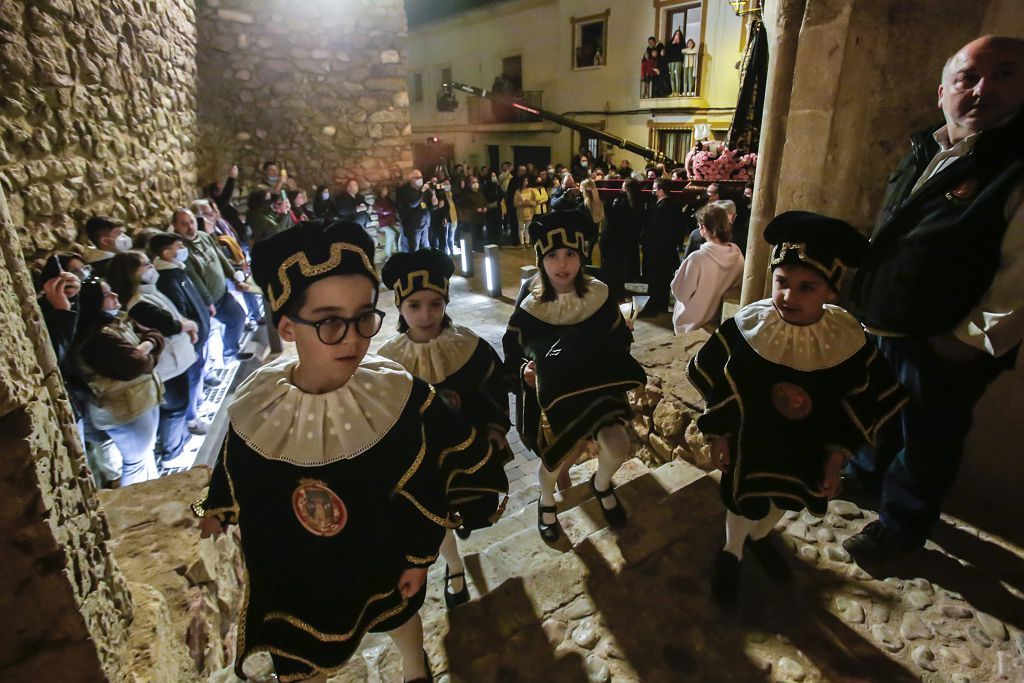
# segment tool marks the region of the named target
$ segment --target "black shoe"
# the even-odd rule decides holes
[[[446,565],[445,576],[444,597],[446,608],[450,610],[469,601],[470,595],[464,572],[452,574],[449,573],[449,569]],[[458,577],[463,577],[463,589],[457,593],[453,593],[448,590],[449,582],[453,579]]]
[[[424,666],[426,673],[425,677],[418,678],[407,681],[404,683],[433,683],[434,680],[428,656],[425,650],[423,652]]]
[[[621,527],[626,521],[626,513],[615,492],[615,486],[609,481],[609,488],[603,491],[599,491],[595,484],[596,473],[589,481],[590,487],[597,498],[603,515],[606,521],[610,527]],[[606,509],[600,500],[610,496],[615,499],[616,506],[610,509]]]
[[[472,530],[468,529],[463,526],[460,526],[455,529],[455,533],[460,539],[465,540],[471,537]]]
[[[212,374],[208,374],[204,379],[204,384],[208,387],[216,387],[220,385],[223,381],[217,376]]]
[[[769,534],[758,540],[748,538],[746,542],[747,546],[753,553],[769,576],[781,583],[789,583],[792,578],[792,571],[788,562],[773,539],[773,534]]]
[[[888,560],[897,560],[915,551],[923,546],[923,541],[918,542],[894,531],[879,520],[875,520],[866,525],[861,532],[850,537],[843,541],[842,545],[858,563],[876,563]]]
[[[248,351],[242,351],[237,354],[236,358],[240,361],[246,361],[253,358],[254,354]]]
[[[641,318],[646,318],[657,317],[659,313],[658,307],[648,305],[638,313],[636,317]]]
[[[714,599],[721,608],[728,610],[734,609],[737,601],[740,570],[740,560],[732,553],[722,550],[717,554],[712,571],[711,592]]]
[[[541,537],[545,542],[552,543],[558,540],[561,535],[561,527],[556,515],[556,521],[552,524],[545,524],[543,521],[543,514],[548,513],[557,515],[557,506],[547,506],[541,505],[539,499],[537,504],[538,512],[538,529]]]

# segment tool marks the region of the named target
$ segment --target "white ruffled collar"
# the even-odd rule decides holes
[[[803,371],[810,371],[831,368],[847,360],[863,347],[866,342],[864,331],[859,322],[841,307],[827,304],[825,313],[819,321],[811,325],[801,326],[788,323],[781,317],[770,298],[748,304],[736,314],[734,319],[741,334],[758,355],[769,361]]]
[[[299,359],[294,356],[283,356],[262,367],[238,387],[235,397],[228,410],[233,428],[249,447],[268,459],[281,460],[300,466],[311,467],[355,457],[371,448],[386,435],[399,419],[411,394],[412,376],[396,362],[373,355],[367,355],[350,380],[342,388],[323,394],[307,394],[292,383],[292,373]]]
[[[557,295],[554,301],[541,301],[541,282],[539,274],[534,276],[529,285],[530,291],[520,304],[520,308],[541,321],[554,325],[569,325],[578,323],[588,319],[598,311],[608,298],[608,288],[606,284],[590,276],[584,276],[588,292],[581,298],[575,292]]]
[[[416,342],[404,333],[398,334],[387,341],[378,349],[377,353],[398,363],[414,376],[433,384],[440,383],[463,367],[473,354],[478,346],[479,338],[469,329],[452,324],[446,328],[435,338],[426,342]]]

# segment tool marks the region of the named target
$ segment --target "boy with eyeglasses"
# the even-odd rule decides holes
[[[238,523],[248,582],[236,663],[239,674],[246,656],[258,650],[270,651],[280,681],[323,681],[343,666],[367,631],[388,632],[401,654],[406,681],[431,681],[418,611],[424,600],[427,569],[435,560],[446,529],[477,515],[495,513],[449,501],[450,491],[463,498],[468,483],[464,472],[479,470],[493,454],[486,438],[446,406],[428,383],[415,379],[395,362],[367,353],[371,337],[379,332],[384,314],[377,307],[380,281],[372,263],[373,243],[363,229],[354,223],[308,221],[254,245],[251,267],[282,339],[296,344],[297,356],[284,356],[266,365],[239,386],[229,410],[231,428],[214,471],[207,497],[193,506],[204,536],[219,532],[224,524]]]

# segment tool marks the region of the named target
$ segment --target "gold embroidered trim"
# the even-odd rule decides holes
[[[225,438],[222,450],[220,463],[224,471],[228,486],[229,492],[232,502],[232,506],[206,510],[201,507],[208,500],[209,494],[191,504],[191,509],[194,514],[199,517],[215,517],[219,518],[223,515],[228,513],[232,514],[237,518],[240,509],[238,505],[232,478],[227,468],[228,444],[228,439]]]
[[[561,227],[550,231],[541,236],[534,244],[535,249],[543,256],[554,248],[560,248],[564,247],[576,249],[581,252],[584,256],[588,256],[588,248],[587,243],[582,233],[578,232],[573,233],[574,238],[571,240],[565,227]],[[562,241],[562,245],[558,247],[554,245],[554,237],[560,234]]]
[[[472,427],[469,436],[462,442],[454,446],[442,450],[438,458],[438,464],[442,465],[449,454],[463,450],[473,443],[473,442],[477,437],[477,430]]]
[[[426,445],[425,434],[421,440],[421,445],[416,457],[409,468],[400,479],[398,483],[394,488],[392,493],[398,493],[404,487],[419,468],[425,456]]]
[[[625,380],[614,382],[598,385],[582,388],[562,395],[553,400],[550,404],[541,409],[548,411],[556,404],[564,399],[572,397],[581,394],[603,389],[621,387],[624,392],[628,390],[627,387],[633,387],[642,386],[641,382],[633,380]]]
[[[307,255],[303,252],[298,252],[285,260],[278,268],[277,275],[282,288],[281,294],[277,297],[273,294],[272,285],[268,283],[266,293],[273,310],[278,311],[290,298],[292,291],[292,284],[287,272],[290,267],[297,264],[302,275],[306,277],[313,277],[328,272],[339,265],[345,251],[359,255],[368,273],[379,283],[379,278],[373,265],[363,250],[355,245],[343,242],[337,242],[331,245],[330,255],[327,261],[314,265],[309,262]]]
[[[409,562],[414,564],[421,565],[428,565],[434,562],[437,558],[437,554],[427,557],[422,558],[413,556],[407,554],[405,559]]]
[[[322,632],[306,622],[292,615],[279,611],[268,612],[263,618],[263,622],[276,621],[283,621],[297,628],[306,632],[322,642],[343,642],[351,639],[354,634],[360,630],[360,624],[371,604],[378,602],[396,593],[397,588],[390,591],[373,595],[367,600],[355,621],[355,625],[350,631],[340,634],[334,634]],[[389,617],[400,612],[407,600],[402,597],[402,606],[385,612]],[[373,624],[383,620],[379,614],[365,628],[371,628]]]
[[[828,279],[833,279],[837,274],[841,275],[848,267],[838,258],[834,259],[830,268],[820,262],[809,257],[806,251],[807,243],[795,243],[785,242],[775,247],[770,265],[773,267],[781,263],[790,251],[795,251],[800,260],[812,266],[825,274]]]
[[[396,306],[400,305],[403,299],[409,296],[417,289],[416,280],[420,281],[419,289],[426,289],[434,291],[442,295],[447,300],[449,292],[449,280],[444,278],[444,286],[442,287],[430,281],[430,272],[424,268],[410,273],[404,277],[395,282],[394,286]]]
[[[420,513],[435,523],[445,528],[456,528],[459,524],[455,524],[448,520],[440,517],[432,513],[428,510],[408,492],[404,490],[400,490],[397,494],[404,497],[414,505]]]
[[[458,474],[473,474],[478,471],[492,458],[493,448],[489,445],[485,456],[477,464],[465,469],[454,468],[446,481],[445,490],[448,491],[452,481]]]
[[[900,382],[897,382],[891,387],[877,396],[879,401],[883,400],[887,398],[901,388]]]

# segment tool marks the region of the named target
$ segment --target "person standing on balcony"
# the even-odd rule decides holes
[[[652,85],[656,69],[656,62],[655,51],[651,48],[649,48],[642,59],[641,64],[641,98],[650,98],[652,95]]]
[[[693,39],[686,40],[686,47],[682,50],[683,60],[683,89],[682,94],[685,96],[696,96],[697,47]]]
[[[667,48],[667,53],[668,68],[670,79],[670,96],[674,97],[679,96],[683,93],[682,77],[684,56],[683,57],[684,41],[681,29],[676,29],[671,38]]]

